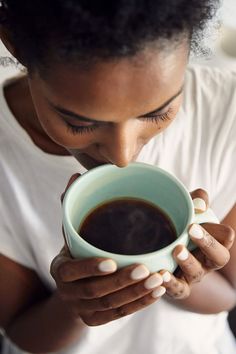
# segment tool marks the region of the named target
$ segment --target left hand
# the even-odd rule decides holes
[[[159,272],[163,277],[163,286],[165,286],[167,295],[174,299],[186,299],[190,294],[192,285],[197,282],[200,282],[207,273],[224,267],[228,262],[230,258],[229,250],[233,245],[235,234],[232,228],[223,224],[205,223],[200,225],[196,224],[189,225],[189,236],[193,242],[197,247],[194,251],[190,252],[182,245],[177,245],[173,252],[173,256],[179,266],[173,275],[167,271],[163,270]],[[206,192],[200,188],[191,193],[195,208],[196,213],[204,212],[208,207],[208,196]]]

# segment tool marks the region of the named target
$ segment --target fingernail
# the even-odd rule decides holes
[[[194,200],[193,198],[193,203],[195,211],[198,212],[202,212],[206,211],[207,207],[205,201],[203,199],[199,198],[195,198]]]
[[[102,261],[98,266],[99,270],[102,272],[113,272],[117,270],[117,264],[112,260],[104,260],[106,261]]]
[[[146,278],[150,273],[148,269],[143,265],[140,265],[138,266],[132,271],[130,276],[132,280],[140,280]]]
[[[165,282],[169,282],[171,280],[171,276],[169,272],[167,270],[166,272],[162,274],[163,281]]]
[[[190,227],[189,232],[190,236],[192,236],[194,238],[198,239],[202,239],[204,237],[204,233],[200,225],[196,224],[194,224]]]
[[[160,287],[152,292],[152,297],[156,298],[160,297],[165,294],[166,290],[166,288],[161,286]]]
[[[157,274],[154,274],[151,276],[145,281],[144,286],[147,289],[151,289],[161,285],[163,283],[163,279],[162,279],[161,275]]]
[[[187,259],[189,255],[189,253],[188,250],[185,248],[183,248],[181,252],[177,255],[177,258],[182,261],[188,260]]]

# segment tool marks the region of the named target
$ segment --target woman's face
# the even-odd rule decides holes
[[[183,87],[185,70],[188,58],[188,48],[186,44],[182,44],[171,51],[159,51],[150,50],[138,55],[133,59],[120,59],[116,61],[99,63],[86,70],[68,66],[57,65],[45,80],[41,79],[39,75],[35,74],[29,79],[31,92],[38,117],[43,128],[51,139],[68,150],[88,169],[104,163],[112,163],[122,168],[135,159],[143,147],[153,137],[168,127],[174,119],[180,107]]]

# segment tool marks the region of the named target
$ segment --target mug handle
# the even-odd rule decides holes
[[[218,219],[211,208],[208,208],[204,213],[200,213],[194,214],[193,223],[195,223],[199,224],[208,222],[211,223],[215,223],[219,224],[219,220]],[[196,248],[196,245],[190,240],[188,244],[188,248],[190,251]]]

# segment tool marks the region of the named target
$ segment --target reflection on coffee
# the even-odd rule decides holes
[[[98,206],[88,214],[78,231],[79,235],[92,245],[103,250],[114,253],[130,255],[137,255],[152,252],[160,249],[170,244],[175,240],[177,236],[175,228],[170,218],[159,208],[152,204],[142,200],[131,198],[123,198],[110,201]]]

